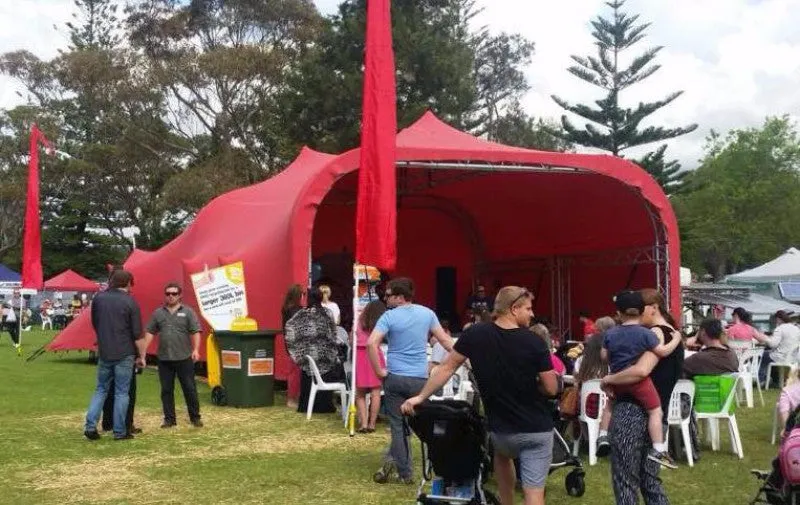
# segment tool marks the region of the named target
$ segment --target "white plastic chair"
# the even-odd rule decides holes
[[[762,405],[764,407],[764,401],[761,386],[758,380],[758,372],[761,365],[764,349],[759,349],[751,348],[743,351],[739,358],[739,372],[741,379],[739,387],[739,391],[744,391],[747,407],[754,408],[753,393],[754,382],[758,390]],[[740,405],[738,396],[736,403]]]
[[[600,424],[607,399],[607,395],[601,390],[601,380],[594,379],[585,382],[581,385],[580,396],[580,413],[578,419],[581,424],[581,434],[575,440],[573,446],[573,454],[577,457],[579,453],[580,441],[584,436],[584,432],[588,438],[589,454],[589,466],[597,464],[597,442],[599,435]],[[599,395],[597,418],[589,417],[586,413],[586,406],[588,399],[593,394]]]
[[[336,382],[328,383],[323,380],[314,359],[307,354],[306,357],[312,370],[312,383],[308,402],[307,413],[307,420],[311,420],[316,395],[318,391],[336,391],[340,392],[341,402],[342,417],[345,424],[347,423],[348,399],[348,394],[347,385],[342,382]]]
[[[771,380],[772,372],[773,368],[779,368],[779,373],[780,378],[779,385],[780,389],[784,388],[785,382],[786,372],[788,371],[791,373],[797,366],[796,362],[792,361],[793,362],[779,363],[773,362],[769,363],[767,371],[765,389],[769,389]]]
[[[671,395],[668,414],[668,426],[671,427],[675,426],[680,428],[689,466],[693,467],[693,453],[690,432],[691,412],[694,401],[695,389],[695,383],[689,380],[679,380],[676,384]],[[685,418],[682,415],[682,397],[684,394],[690,398],[690,406],[688,414]],[[670,430],[668,429],[666,434],[665,443],[669,443],[669,438]]]
[[[465,366],[460,366],[443,387],[441,395],[432,395],[430,399],[436,401],[446,399],[453,399],[460,400],[472,403],[474,396],[474,388],[469,378],[468,371]]]
[[[775,445],[779,429],[779,423],[778,404],[773,411],[773,426],[772,430],[771,445]]]
[[[48,324],[51,330],[53,326],[52,318],[48,315],[42,314],[41,319],[42,317],[42,328],[41,328],[43,331]]]
[[[739,383],[743,378],[737,373],[729,375],[735,378],[735,382],[720,411],[713,413],[697,413],[696,416],[699,421],[704,419],[708,421],[708,436],[711,442],[712,450],[716,451],[719,450],[720,441],[719,420],[723,419],[728,421],[731,443],[733,452],[741,459],[743,459],[743,450],[738,426],[735,415],[731,410],[736,396]]]
[[[751,340],[741,340],[729,339],[727,343],[728,347],[736,353],[740,361],[744,352],[754,347],[754,342]]]

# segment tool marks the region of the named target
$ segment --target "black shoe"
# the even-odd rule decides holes
[[[176,422],[172,421],[173,422],[168,421],[164,421],[161,426],[161,428],[171,428],[176,426],[177,425]]]
[[[196,428],[201,428],[204,426],[203,422],[199,419],[189,422]]]
[[[102,428],[101,428],[103,432],[112,432],[113,430],[113,426],[102,426]]]
[[[130,432],[130,433],[135,434],[140,434],[144,431],[142,429],[137,427],[133,427]]]
[[[91,430],[91,431],[88,430],[84,432],[84,436],[89,440],[93,440],[91,441],[97,440],[101,438],[100,434],[95,430]]]
[[[135,438],[133,434],[129,433],[126,434],[122,436],[114,436],[114,441],[130,440]]]

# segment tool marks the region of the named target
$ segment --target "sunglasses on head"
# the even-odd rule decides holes
[[[516,303],[524,297],[531,295],[531,294],[527,289],[523,289],[523,291],[510,303],[509,308],[513,307]]]

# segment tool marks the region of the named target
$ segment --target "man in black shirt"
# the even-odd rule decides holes
[[[133,283],[133,276],[129,271],[117,270],[112,273],[108,290],[99,294],[94,298],[91,308],[92,325],[97,335],[98,355],[98,365],[97,386],[90,403],[86,418],[84,434],[90,440],[98,439],[97,425],[113,376],[114,386],[114,393],[113,431],[115,440],[125,440],[133,437],[126,427],[126,417],[129,401],[129,388],[134,369],[134,363],[138,352],[138,364],[143,367],[146,353],[146,347],[142,332],[140,310],[138,305],[129,293]]]
[[[485,287],[482,285],[478,285],[476,290],[467,300],[466,308],[476,315],[480,314],[484,311],[493,312],[493,302],[491,298],[487,296]]]
[[[546,398],[557,393],[557,377],[552,368],[549,351],[543,341],[528,330],[532,312],[532,295],[527,289],[509,285],[499,291],[494,304],[497,317],[494,322],[474,324],[464,332],[442,364],[435,369],[419,395],[411,398],[401,406],[404,414],[413,414],[413,408],[443,386],[466,359],[470,360],[485,409],[495,453],[494,462],[501,502],[511,505],[516,480],[513,459],[520,458],[520,471],[526,505],[544,505],[544,486],[552,458],[553,420]]]

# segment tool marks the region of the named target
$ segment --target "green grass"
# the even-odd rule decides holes
[[[310,422],[283,406],[255,409],[222,408],[211,405],[208,387],[199,384],[205,428],[200,430],[189,428],[179,391],[176,396],[179,412],[179,428],[160,431],[160,405],[157,374],[148,368],[140,378],[136,420],[145,432],[132,441],[119,443],[106,438],[92,444],[82,437],[82,420],[94,386],[95,368],[87,363],[87,353],[46,354],[31,363],[16,356],[5,333],[0,334],[0,436],[0,504],[66,503],[103,504],[143,503],[408,504],[414,503],[416,487],[372,484],[371,477],[389,437],[385,424],[374,435],[349,438],[336,415],[315,415]],[[731,453],[727,436],[723,433],[722,452],[712,453],[707,447],[694,470],[682,463],[679,470],[661,472],[672,504],[708,504],[731,505],[748,503],[758,485],[749,474],[749,468],[767,468],[777,449],[769,444],[775,391],[765,395],[767,406],[737,411],[746,458],[741,461]],[[564,491],[564,471],[555,472],[548,482],[548,504],[613,504],[608,463],[603,461],[587,470],[587,493],[582,499],[567,497]],[[53,337],[52,331],[24,333],[26,356]],[[419,446],[414,442],[415,460],[419,462]]]

